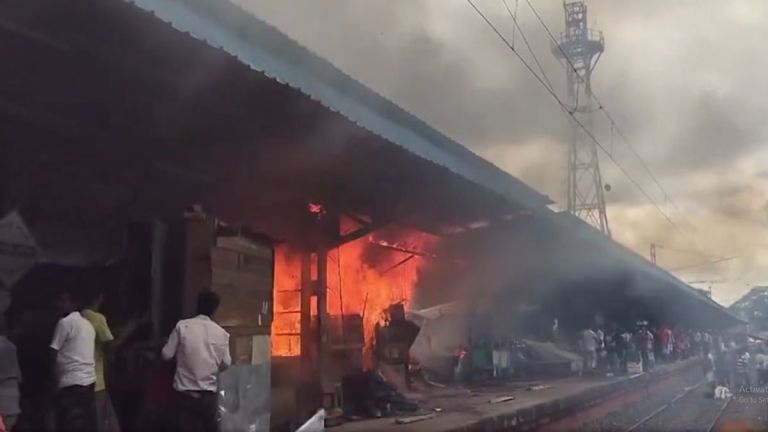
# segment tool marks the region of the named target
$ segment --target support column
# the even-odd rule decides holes
[[[0,155],[4,155],[0,159],[0,219],[13,209],[11,185],[12,182],[11,175],[12,168],[11,167],[13,159],[18,156],[13,153],[14,149],[9,141],[7,136],[0,136]]]
[[[327,328],[328,322],[327,299],[327,250],[321,248],[317,253],[317,281],[316,285],[317,305],[317,356],[318,374],[320,378],[321,386],[323,383],[323,379],[324,367],[326,363],[327,346]]]
[[[164,315],[163,298],[165,252],[166,248],[167,232],[167,226],[163,223],[157,220],[152,222],[151,259],[151,267],[150,271],[151,281],[151,300],[150,310],[152,322],[152,336],[154,341],[159,341],[164,337],[163,330]]]
[[[311,333],[311,299],[313,295],[313,284],[311,274],[311,253],[305,250],[301,254],[300,283],[300,321],[302,370],[308,375],[311,367],[311,356],[313,340]]]

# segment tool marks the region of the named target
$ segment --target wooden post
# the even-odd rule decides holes
[[[311,273],[311,255],[309,251],[302,251],[301,256],[301,263],[300,284],[301,288],[300,297],[300,334],[302,371],[305,379],[311,377],[312,367],[312,358],[311,354],[314,340],[311,333],[311,299],[313,295],[313,283]]]
[[[167,235],[167,226],[162,222],[155,220],[152,224],[151,255],[151,303],[150,310],[152,322],[152,336],[154,341],[160,341],[163,337],[163,290],[165,254]]]
[[[6,142],[0,141],[0,152],[5,156],[0,159],[0,217],[5,216],[8,207],[10,207],[10,164],[8,159],[14,157],[10,152],[10,145]]]
[[[316,287],[317,303],[317,348],[318,372],[321,384],[322,386],[323,381],[324,367],[326,362],[328,313],[327,308],[327,269],[328,255],[327,250],[322,249],[317,252],[317,283]]]

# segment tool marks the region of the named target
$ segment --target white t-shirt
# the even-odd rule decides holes
[[[222,328],[205,315],[199,315],[193,318],[180,321],[175,327],[162,351],[163,358],[169,360],[175,356],[177,364],[173,387],[179,391],[216,391],[218,371],[232,363],[229,348],[229,334]]]
[[[50,347],[57,351],[56,370],[58,381],[58,387],[62,388],[75,385],[87,386],[95,383],[96,379],[95,366],[95,331],[93,327],[79,312],[75,311],[60,320],[57,324]]]
[[[589,351],[596,350],[597,346],[597,336],[595,332],[590,329],[586,329],[582,331],[582,343],[583,349]]]

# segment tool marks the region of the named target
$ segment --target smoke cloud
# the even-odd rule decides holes
[[[607,195],[609,218],[616,238],[645,256],[652,241],[721,256],[739,256],[739,260],[677,272],[683,280],[725,279],[724,283],[712,283],[715,299],[730,304],[754,283],[768,282],[768,243],[763,245],[768,221],[768,149],[765,144],[768,84],[764,77],[768,62],[756,49],[768,38],[768,3],[761,0],[738,1],[591,0],[589,24],[605,33],[607,48],[592,78],[595,91],[640,154],[644,157],[677,205],[669,203],[620,139],[612,139],[605,121],[598,112],[592,127],[607,149],[626,167],[678,226],[675,230],[604,156],[602,160],[603,177],[614,189]],[[556,104],[464,1],[426,0],[418,1],[402,0],[310,2],[302,1],[236,0],[241,6],[277,27],[373,89],[561,203],[565,200],[565,173],[569,123]],[[520,0],[518,15],[522,28],[557,93],[565,98],[565,72],[550,52],[549,40],[524,1]],[[527,61],[533,61],[500,0],[478,0],[478,4],[511,40]],[[532,1],[554,33],[563,29],[561,2]],[[659,252],[659,264],[672,269],[702,262],[699,256]]]

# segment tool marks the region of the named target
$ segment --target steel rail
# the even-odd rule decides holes
[[[643,418],[636,423],[625,430],[625,432],[631,432],[636,430],[653,419],[654,418],[671,407],[679,400],[690,393],[692,391],[698,388],[706,382],[706,380],[703,380],[693,386],[687,388],[681,393],[676,396],[668,402],[657,409],[647,416]]]
[[[714,431],[717,424],[728,407],[733,399],[733,397],[729,397],[725,402],[718,412],[717,415],[713,421],[710,425],[707,430],[707,432],[711,432]]]

